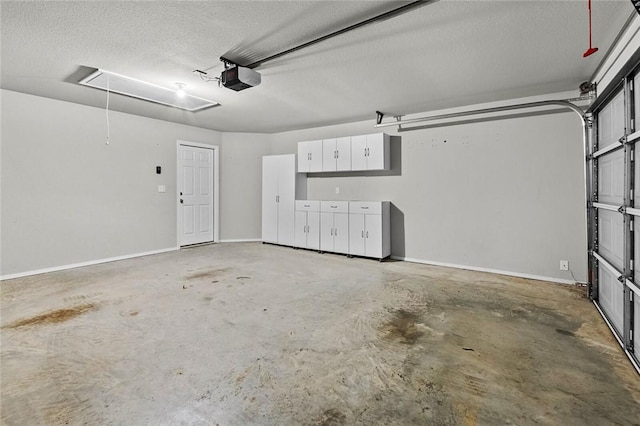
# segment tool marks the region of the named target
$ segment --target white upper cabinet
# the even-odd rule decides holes
[[[306,141],[298,143],[298,172],[304,173],[315,172],[365,171],[370,170],[390,170],[390,136],[383,133],[374,134],[335,138],[318,141]]]
[[[316,141],[307,141],[298,143],[298,172],[323,172],[323,142],[321,139]]]
[[[323,171],[327,172],[336,171],[347,171],[351,170],[351,137],[342,137],[340,138],[323,140]]]
[[[356,136],[351,137],[351,170],[386,170],[390,169],[390,139],[389,135],[382,133]]]

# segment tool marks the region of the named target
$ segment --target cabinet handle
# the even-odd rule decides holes
[[[337,233],[338,229],[336,228],[334,228],[335,231],[334,236],[338,237],[337,236],[338,232]]]
[[[361,206],[361,209],[365,209],[365,210],[370,208],[366,206]]]
[[[337,208],[337,206],[331,205],[333,206],[329,206],[332,208]]]
[[[310,207],[310,205],[305,204],[304,207]]]
[[[333,236],[333,232],[334,230],[332,227],[330,231],[331,236]]]
[[[361,237],[364,238],[364,231],[361,231]]]
[[[369,234],[367,230],[366,232],[366,237],[367,239]]]

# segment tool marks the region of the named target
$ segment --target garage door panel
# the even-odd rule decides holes
[[[601,265],[598,269],[598,277],[599,281],[598,292],[598,303],[607,316],[609,320],[618,333],[621,334],[623,329],[624,297],[624,285],[618,281],[618,277],[609,270]]]
[[[598,114],[598,147],[602,148],[615,142],[624,136],[625,132],[624,96],[621,90]]]
[[[599,209],[598,214],[598,228],[599,232],[598,245],[598,253],[620,270],[623,270],[624,262],[624,236],[623,217],[620,213],[613,211]]]
[[[608,154],[601,156],[598,160],[598,202],[622,205],[624,201],[624,152],[621,148]]]

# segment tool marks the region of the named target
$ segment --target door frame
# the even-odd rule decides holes
[[[176,173],[175,175],[176,189],[175,193],[176,197],[176,218],[177,228],[176,226],[177,247],[181,248],[181,241],[182,227],[180,209],[181,205],[179,201],[180,198],[178,194],[180,185],[179,178],[179,170],[182,165],[179,153],[181,146],[186,146],[198,148],[208,149],[213,151],[213,168],[212,172],[213,186],[213,243],[219,242],[219,146],[193,142],[182,140],[176,140]]]

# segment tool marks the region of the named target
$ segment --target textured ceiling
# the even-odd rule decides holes
[[[222,131],[251,132],[274,132],[368,119],[375,120],[375,110],[400,114],[576,89],[581,82],[588,80],[634,9],[629,0],[593,0],[593,43],[600,51],[586,59],[581,56],[588,46],[587,0],[563,1],[466,1],[442,0],[376,24],[370,25],[267,63],[255,69],[262,74],[262,85],[238,93],[201,80],[192,70],[205,68],[211,76],[218,76],[223,68],[218,58],[222,55],[244,65],[410,2],[389,1],[1,1],[1,88],[104,108],[106,93],[76,84],[91,68],[101,68],[167,87],[183,81],[189,93],[220,102],[223,106],[193,113],[112,94],[110,109]]]

